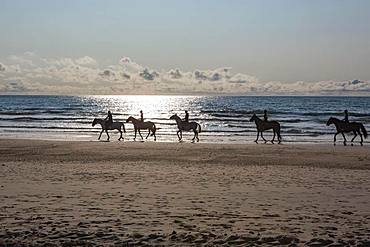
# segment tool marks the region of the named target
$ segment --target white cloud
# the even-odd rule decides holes
[[[88,56],[86,56],[76,59],[76,63],[80,65],[94,66],[97,65],[97,61],[94,59]]]
[[[209,70],[183,71],[177,68],[166,71],[156,71],[139,64],[127,57],[122,57],[118,63],[102,68],[94,58],[87,56],[76,58],[60,58],[56,59],[41,57],[31,51],[20,55],[9,56],[0,63],[0,93],[29,93],[70,94],[175,94],[256,94],[260,95],[267,94],[297,94],[301,95],[312,94],[363,94],[367,95],[370,91],[370,81],[353,80],[345,81],[330,81],[285,83],[279,82],[261,82],[255,76],[239,73],[233,74],[231,68],[225,67]]]
[[[1,62],[0,65],[0,72],[4,72],[6,69],[5,64],[4,66]]]

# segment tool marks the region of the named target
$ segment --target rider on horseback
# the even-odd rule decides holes
[[[348,111],[346,109],[344,112],[345,118],[343,120],[344,122],[349,123],[348,115]]]
[[[267,122],[268,121],[267,110],[264,110],[264,121]]]
[[[113,123],[112,113],[109,111],[108,110],[108,115],[104,120],[107,127],[107,128],[111,127],[111,126]]]
[[[140,109],[140,121],[143,122],[144,122],[143,113],[142,109],[141,111]]]
[[[188,123],[189,123],[189,114],[187,110],[185,110],[185,117],[183,121],[183,122]]]

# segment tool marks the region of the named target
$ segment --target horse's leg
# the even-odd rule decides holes
[[[118,140],[121,141],[119,140],[123,139],[122,133],[121,129],[118,129],[120,133],[120,136]]]
[[[180,131],[180,140],[182,140],[182,131]]]
[[[274,144],[274,141],[276,133],[274,129],[273,131],[273,137],[271,141],[272,144]]]
[[[360,129],[358,132],[359,136],[360,135],[361,140],[360,143],[362,147],[363,145],[363,139]]]
[[[98,138],[99,141],[100,139],[102,134],[104,130],[105,129],[102,129]]]
[[[199,141],[199,137],[198,136],[199,132],[197,130],[196,132],[196,138],[198,143]]]
[[[137,129],[135,127],[134,132],[135,130],[134,141],[136,140],[137,133]]]
[[[194,128],[193,133],[194,131],[194,135],[192,139],[192,142],[194,142],[196,137],[196,130]]]
[[[336,145],[336,137],[339,133],[338,131],[334,136],[334,145]]]
[[[354,140],[357,136],[357,135],[356,131],[353,131],[354,135],[354,136],[351,140],[351,146],[353,146],[353,142]]]
[[[141,134],[140,129],[138,129],[138,132],[141,138],[142,140],[143,138],[143,136]]]
[[[108,133],[108,132],[107,128],[105,131],[107,135],[107,141],[111,140],[110,139],[110,137]]]
[[[179,131],[178,129],[177,134],[179,141],[181,140],[179,135],[180,129]]]
[[[346,136],[345,138],[344,132],[341,132],[342,135],[344,139],[344,143],[343,141],[344,145],[345,147],[346,145],[346,141],[347,143]]]
[[[263,142],[267,143],[267,141],[263,136],[263,132],[261,130],[261,138],[265,141]]]
[[[150,129],[148,129],[148,135],[146,136],[146,140],[150,134]]]
[[[254,142],[258,143],[259,136],[260,132],[257,130],[257,137],[255,141]]]

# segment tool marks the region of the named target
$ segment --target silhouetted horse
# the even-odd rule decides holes
[[[146,136],[146,140],[152,131],[151,137],[152,136],[154,136],[154,141],[156,141],[156,137],[155,133],[156,131],[156,127],[154,123],[149,121],[147,122],[141,122],[140,120],[133,118],[135,117],[130,116],[126,121],[128,124],[128,122],[132,122],[134,126],[135,134],[134,140],[136,140],[136,137],[137,131],[142,139],[144,139],[143,138],[140,132],[141,129],[148,129],[148,135]]]
[[[189,131],[193,130],[194,134],[194,136],[192,139],[193,143],[194,142],[196,137],[198,143],[199,141],[198,135],[201,131],[201,127],[198,123],[194,122],[186,122],[182,121],[180,117],[175,114],[170,117],[170,119],[174,119],[176,121],[178,129],[177,134],[180,142],[182,139],[182,131]],[[180,132],[180,136],[179,134]]]
[[[266,144],[267,140],[263,137],[263,131],[271,129],[273,130],[273,134],[274,134],[273,138],[270,143],[274,143],[275,135],[277,135],[279,145],[281,143],[280,126],[280,124],[276,121],[264,121],[257,117],[254,113],[250,120],[250,122],[255,122],[257,129],[257,137],[255,141],[257,144],[258,142],[260,132],[261,134],[262,139],[265,141]]]
[[[356,135],[359,134],[361,139],[360,144],[363,145],[363,138],[361,132],[361,130],[365,138],[367,138],[367,132],[363,124],[362,123],[352,122],[348,123],[339,119],[332,117],[330,117],[326,124],[328,126],[332,124],[334,124],[336,128],[337,131],[334,136],[334,146],[336,143],[336,136],[340,133],[341,133],[344,139],[344,144],[345,146],[347,141],[344,133],[353,132],[354,136],[351,141],[351,145],[353,145],[353,143],[354,139],[358,136]]]
[[[110,137],[108,133],[108,130],[113,130],[115,129],[119,131],[120,133],[120,138],[117,140],[119,140],[123,139],[121,127],[123,127],[123,130],[126,134],[126,132],[125,128],[124,123],[120,122],[113,122],[107,129],[106,126],[106,121],[102,119],[95,118],[92,123],[93,128],[96,124],[100,124],[102,129],[98,138],[99,141],[104,130],[106,132],[108,139],[107,139],[109,142]]]

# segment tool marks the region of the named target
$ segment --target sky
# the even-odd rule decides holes
[[[0,0],[0,19],[2,34],[0,38],[0,93],[59,94],[250,94],[299,94],[368,95],[370,91],[370,1],[366,0],[220,0],[137,0],[133,1],[117,0]]]

